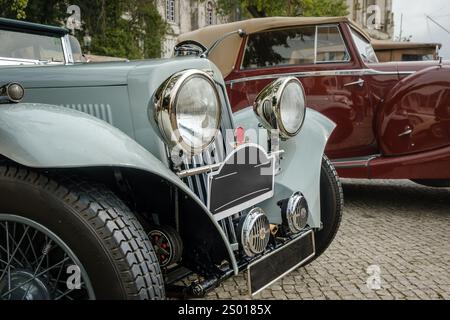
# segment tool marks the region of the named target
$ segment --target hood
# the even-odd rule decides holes
[[[162,76],[168,77],[172,74],[179,71],[194,68],[202,70],[213,68],[210,61],[196,57],[181,57],[179,58],[132,61],[101,63],[90,63],[69,65],[47,66],[6,66],[1,68],[0,77],[0,84],[12,82],[17,82],[24,86],[25,89],[48,88],[100,87],[113,86],[127,86],[131,80],[139,76],[146,78],[156,78],[156,82],[165,80]]]

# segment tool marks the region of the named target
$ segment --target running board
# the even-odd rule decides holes
[[[372,155],[368,157],[351,158],[345,159],[336,159],[331,161],[341,177],[346,178],[358,178],[365,179],[370,178],[370,162],[381,157],[381,155]]]

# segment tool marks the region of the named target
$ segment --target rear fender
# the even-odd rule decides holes
[[[429,151],[450,145],[450,66],[433,66],[420,71],[401,80],[389,93],[377,114],[376,125],[380,148],[383,154],[387,156],[397,156]]]

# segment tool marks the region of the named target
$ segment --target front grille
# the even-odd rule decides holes
[[[191,169],[203,166],[206,164],[213,164],[223,162],[227,155],[227,140],[226,129],[233,129],[233,124],[230,112],[228,108],[228,101],[226,100],[224,91],[221,86],[217,86],[220,94],[222,105],[222,114],[221,129],[214,143],[203,153],[192,158],[190,164],[187,160],[182,167],[182,170]],[[208,178],[207,173],[186,178],[184,180],[189,187],[201,200],[207,206],[207,180]],[[230,244],[237,244],[238,240],[236,234],[236,227],[233,221],[239,217],[239,213],[233,217],[226,218],[218,222],[229,240]]]

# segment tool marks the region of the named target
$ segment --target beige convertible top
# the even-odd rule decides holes
[[[432,48],[437,48],[435,47],[441,48],[443,44],[437,43],[428,43],[406,42],[391,41],[385,40],[374,40],[373,39],[372,44],[375,50],[386,50],[407,49]]]
[[[267,18],[257,18],[230,23],[210,26],[191,32],[180,35],[177,42],[188,40],[194,40],[202,44],[207,47],[209,47],[224,34],[240,29],[244,30],[247,34],[252,34],[273,29],[297,26],[324,24],[333,24],[343,22],[350,24],[361,33],[370,41],[370,37],[357,25],[352,21],[346,17],[271,17]],[[209,58],[217,65],[225,78],[234,68],[243,39],[236,34],[223,41],[211,54]]]

